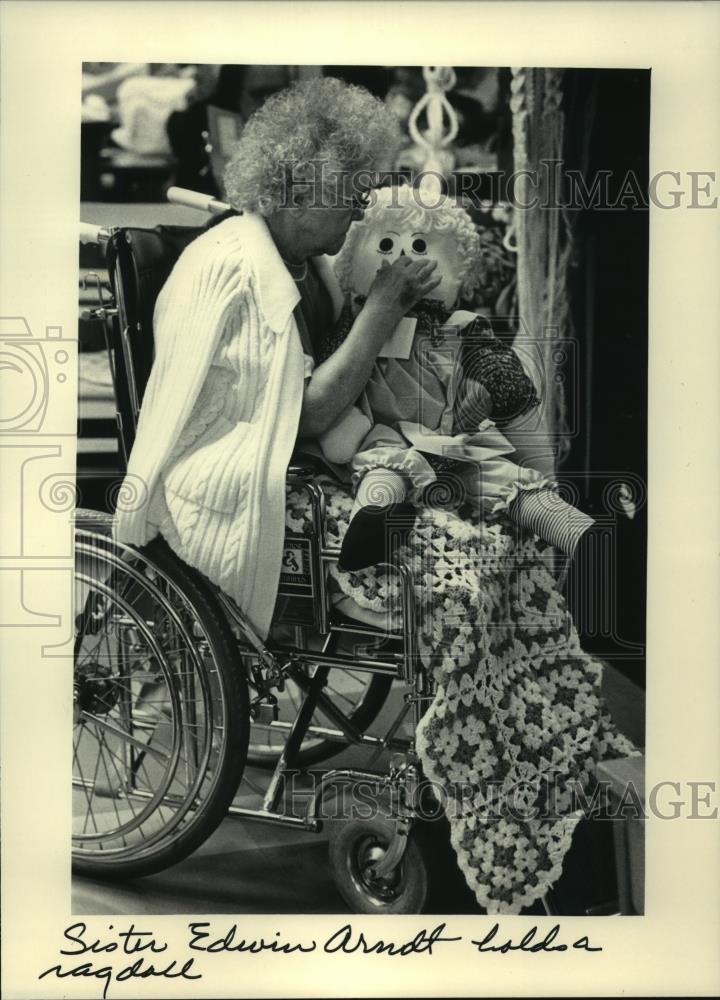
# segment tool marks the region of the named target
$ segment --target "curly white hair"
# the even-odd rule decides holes
[[[247,122],[226,168],[224,178],[227,198],[235,209],[256,212],[268,217],[283,205],[290,204],[299,180],[311,179],[328,168],[336,175],[380,171],[392,166],[392,160],[402,138],[397,120],[384,104],[363,88],[347,84],[337,78],[325,77],[298,82],[271,97]]]

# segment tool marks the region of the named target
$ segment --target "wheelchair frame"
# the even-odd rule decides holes
[[[312,586],[308,622],[290,621],[294,631],[294,644],[265,643],[257,636],[237,605],[215,585],[209,584],[235,636],[250,682],[256,693],[250,704],[251,725],[287,734],[260,809],[230,805],[229,815],[318,831],[323,828],[319,812],[324,792],[330,787],[370,781],[390,789],[392,839],[383,857],[373,867],[377,878],[386,877],[396,869],[404,855],[416,810],[416,793],[422,779],[413,740],[397,735],[408,714],[416,727],[431,697],[430,682],[417,656],[413,572],[402,563],[387,564],[399,577],[402,614],[402,631],[386,631],[332,614],[327,584],[329,566],[338,560],[339,549],[328,544],[325,526],[325,496],[310,467],[291,465],[288,471],[287,487],[305,492],[310,504],[313,534],[307,535]],[[110,275],[116,305],[109,307],[102,300],[93,317],[103,320],[117,405],[118,442],[126,464],[132,446],[142,398],[142,373],[138,371],[137,340],[148,334],[128,298],[128,282],[139,281],[132,245],[132,230],[82,226],[81,241],[104,244],[111,248]],[[355,728],[346,714],[322,691],[333,667],[380,675],[403,682],[406,689],[401,707],[384,737],[372,736]],[[302,817],[283,812],[283,778],[297,769],[298,757],[307,734],[344,745],[363,746],[373,750],[371,764],[385,751],[393,752],[388,773],[346,767],[323,772]],[[283,687],[285,679],[291,679],[302,692],[302,702],[293,722],[278,721],[275,689]],[[382,657],[344,655],[332,650],[341,635],[381,645]],[[183,202],[218,213],[229,207],[188,193]],[[310,725],[317,710],[330,721],[329,727]],[[307,646],[311,629],[322,642],[319,652]],[[150,371],[145,355],[145,379]]]

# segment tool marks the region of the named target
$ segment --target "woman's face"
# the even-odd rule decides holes
[[[306,251],[313,256],[324,254],[333,256],[339,252],[343,245],[350,225],[354,216],[351,209],[320,207],[309,207],[303,209],[299,221],[302,228],[302,236]]]
[[[310,255],[316,256],[321,254],[334,255],[338,253],[343,245],[351,223],[362,218],[364,213],[364,193],[348,174],[323,185],[317,185],[312,203],[299,209],[298,222],[305,248]]]

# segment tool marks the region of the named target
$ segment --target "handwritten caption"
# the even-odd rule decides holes
[[[602,947],[591,944],[586,934],[570,942],[563,941],[560,924],[555,924],[544,931],[533,925],[520,937],[514,939],[503,934],[499,923],[494,923],[483,937],[468,938],[450,933],[444,921],[431,929],[422,928],[412,937],[400,942],[370,937],[347,922],[322,940],[284,940],[279,930],[272,938],[254,937],[236,923],[219,934],[209,921],[193,921],[188,924],[187,948],[193,955],[173,958],[168,952],[169,946],[152,931],[138,928],[134,923],[123,929],[110,924],[106,937],[100,938],[89,932],[85,922],[78,921],[65,928],[59,954],[66,957],[39,974],[38,979],[93,978],[102,983],[102,996],[107,999],[112,984],[122,984],[136,979],[199,980],[203,975],[201,957],[221,953],[286,955],[308,953],[380,955],[399,957],[421,954],[432,955],[452,947],[464,947],[477,954],[558,953],[575,951],[600,952]]]

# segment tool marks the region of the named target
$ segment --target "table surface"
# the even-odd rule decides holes
[[[619,797],[623,795],[629,784],[633,785],[641,800],[644,801],[645,793],[645,756],[635,756],[615,760],[600,762],[597,767],[598,777],[610,782],[613,790]]]
[[[199,210],[169,203],[125,203],[103,202],[82,202],[80,206],[80,218],[83,222],[105,227],[122,226],[152,227],[156,225],[175,225],[202,226],[209,218],[208,214]]]

